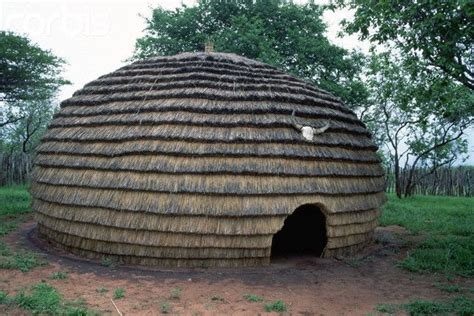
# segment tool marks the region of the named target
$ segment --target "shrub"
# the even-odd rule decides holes
[[[287,307],[285,303],[281,300],[277,300],[272,303],[268,304],[265,305],[265,311],[270,312],[274,311],[277,312],[285,312],[287,309]]]
[[[69,273],[65,272],[57,271],[59,272],[55,272],[51,274],[50,279],[57,280],[63,280],[67,278]]]
[[[124,298],[125,294],[125,289],[123,288],[116,288],[114,291],[114,293],[113,298],[116,299],[120,299]]]
[[[160,311],[164,314],[167,314],[169,312],[170,308],[169,304],[166,302],[162,302],[164,303],[161,303],[160,307]]]
[[[243,297],[249,302],[258,302],[263,301],[263,297],[257,296],[259,295],[251,294],[245,294]]]
[[[171,288],[170,297],[172,299],[178,299],[176,300],[180,299],[181,295],[181,289],[179,288],[173,288],[172,290]]]

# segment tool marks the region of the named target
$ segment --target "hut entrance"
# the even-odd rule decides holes
[[[327,243],[325,217],[319,207],[310,204],[306,204],[299,207],[290,215],[285,220],[283,228],[273,236],[271,253],[272,257],[298,255],[302,254],[316,256],[320,257]]]

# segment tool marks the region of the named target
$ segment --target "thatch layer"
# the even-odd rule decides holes
[[[138,140],[142,141],[151,140],[176,141],[182,141],[212,143],[252,143],[257,144],[261,143],[298,144],[308,144],[308,142],[292,130],[276,128],[269,129],[244,127],[240,128],[202,127],[184,127],[181,125],[163,125],[161,126],[108,126],[86,127],[51,128],[46,134],[43,139],[49,141],[104,142],[117,142]],[[361,136],[355,136],[348,134],[332,133],[329,131],[312,142],[316,145],[333,147],[350,148],[365,150],[371,150],[375,149],[374,145],[369,138]]]
[[[263,128],[275,128],[278,130],[284,128],[292,127],[295,119],[291,116],[278,114],[274,115],[262,114],[263,115],[240,114],[207,114],[182,111],[170,111],[166,112],[161,112],[159,117],[148,112],[132,113],[106,114],[99,114],[92,116],[58,116],[51,122],[50,127],[86,127],[131,125],[146,126],[167,126],[171,125],[180,126],[194,126],[209,127],[240,128],[245,127],[262,128],[256,132],[269,132]],[[331,120],[331,125],[328,130],[333,133],[340,133],[371,136],[364,127],[353,123],[349,123]],[[327,119],[307,119],[299,118],[297,123],[313,126],[323,126],[327,123]]]
[[[208,157],[220,157],[224,156],[237,157],[265,157],[298,158],[302,160],[325,160],[359,162],[378,163],[381,159],[371,150],[359,150],[321,146],[292,144],[266,143],[255,144],[201,143],[182,141],[152,140],[145,142],[138,140],[113,143],[72,141],[64,142],[59,140],[57,141],[45,141],[38,148],[38,152],[42,154],[60,153],[67,154],[76,154],[82,156],[87,156],[91,155],[105,157],[112,157],[132,155],[152,155],[156,156],[163,155],[169,156]]]
[[[375,209],[385,202],[385,194],[381,192],[377,193],[355,194],[348,195],[344,194],[337,195],[333,194],[321,195],[323,194],[253,195],[238,196],[234,195],[216,195],[183,193],[177,194],[109,189],[98,189],[36,183],[31,190],[32,194],[37,198],[50,202],[91,207],[98,207],[119,210],[147,212],[159,214],[169,214],[231,216],[287,215],[291,214],[298,206],[306,204],[315,204],[323,206],[327,214]]]
[[[229,259],[234,258],[253,258],[266,257],[270,256],[270,248],[232,248],[226,247],[222,248],[214,247],[209,248],[203,247],[160,247],[139,245],[139,247],[126,243],[109,242],[100,240],[79,237],[72,234],[66,234],[55,231],[55,234],[61,235],[62,244],[67,244],[69,247],[80,248],[101,253],[105,255],[136,256],[134,257],[157,257],[165,259],[170,259],[174,258],[181,259],[194,259],[198,258],[202,259],[215,258]],[[43,225],[43,231],[54,232]]]
[[[263,77],[255,77],[254,73],[251,74],[239,73],[238,77],[228,74],[221,74],[190,72],[191,73],[164,74],[159,77],[151,75],[136,75],[132,77],[128,76],[123,76],[113,75],[115,76],[102,77],[92,82],[85,85],[84,89],[92,87],[99,87],[117,85],[124,85],[141,83],[150,84],[168,82],[193,81],[207,81],[218,82],[226,84],[234,84],[237,82],[245,82],[251,84],[280,85],[287,86],[291,88],[304,88],[310,91],[321,93],[327,99],[338,102],[339,100],[331,95],[306,83],[298,81],[293,81],[289,77],[284,78],[278,77],[271,78]]]
[[[102,105],[88,106],[75,105],[62,108],[54,117],[88,117],[100,115],[115,114],[133,114],[148,113],[150,118],[157,117],[157,121],[161,116],[156,113],[182,112],[211,115],[213,114],[230,116],[229,120],[234,116],[248,115],[259,116],[272,114],[282,116],[282,122],[293,119],[292,114],[294,112],[298,119],[322,119],[331,120],[332,124],[337,124],[337,121],[346,122],[365,127],[363,123],[352,113],[348,114],[330,108],[313,106],[304,106],[296,104],[275,102],[270,101],[266,102],[244,101],[224,101],[204,99],[188,98],[171,98],[156,101],[154,100],[143,100],[138,103],[135,101],[127,101],[111,102]]]
[[[129,229],[125,229],[88,223],[73,222],[51,217],[38,213],[34,214],[40,224],[50,229],[67,234],[95,240],[109,241],[113,242],[138,246],[145,246],[166,245],[166,247],[197,248],[267,248],[271,246],[272,234],[264,235],[229,235],[184,233],[164,232]]]
[[[145,212],[122,210],[118,212],[114,209],[79,206],[45,201],[37,198],[33,203],[33,207],[38,213],[59,219],[87,223],[92,223],[103,226],[108,226],[131,229],[153,230],[167,232],[177,232],[201,234],[240,235],[265,235],[280,230],[287,215],[238,216],[208,215],[183,215],[169,216],[165,214],[156,214]],[[344,231],[347,235],[365,232],[367,225],[374,225],[380,214],[378,210],[338,213],[326,213],[326,220],[328,235],[338,237],[339,228]]]
[[[101,171],[97,170],[84,170],[61,168],[49,168],[39,167],[33,172],[37,183],[56,185],[64,185],[78,187],[113,189],[166,193],[187,193],[249,195],[304,194],[354,194],[372,192],[378,192],[385,183],[384,178],[376,177],[371,178],[367,177],[362,178],[354,177],[347,178],[319,177],[287,177],[258,175],[249,181],[249,175],[207,175],[177,174],[173,176],[173,182],[169,182],[170,174],[160,174],[133,172]]]
[[[138,155],[133,155],[113,157],[108,157],[62,154],[42,154],[36,160],[36,165],[43,167],[94,170],[126,171],[147,173],[168,174],[211,174],[268,175],[275,175],[280,177],[291,176],[352,177],[381,177],[385,174],[379,163],[365,163],[330,161],[324,161],[293,159],[246,157],[197,157]]]
[[[264,235],[273,234],[275,230],[279,230],[282,226],[287,215],[275,216],[248,216],[232,217],[220,216],[188,215],[170,216],[162,214],[156,214],[145,212],[118,211],[110,209],[94,207],[88,207],[47,202],[38,199],[33,202],[33,207],[38,213],[59,219],[76,222],[91,223],[103,226],[109,226],[128,229],[200,234],[237,235]]]
[[[58,246],[77,254],[91,258],[110,257],[124,263],[169,266],[244,266],[268,264],[274,234],[282,228],[288,215],[301,205],[310,204],[321,210],[325,215],[327,240],[325,256],[353,254],[370,241],[380,213],[379,208],[385,200],[383,171],[374,145],[364,124],[335,96],[267,65],[230,54],[194,53],[139,61],[89,83],[62,104],[39,148],[32,183],[33,205],[40,233]],[[301,136],[298,126],[327,127],[310,142]]]

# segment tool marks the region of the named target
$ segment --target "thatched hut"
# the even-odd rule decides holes
[[[215,53],[185,53],[170,57],[158,57],[136,62],[95,80],[63,102],[38,150],[32,185],[33,203],[39,234],[58,246],[82,256],[97,258],[107,256],[124,263],[163,266],[247,266],[269,264],[272,252],[306,251],[327,257],[354,254],[371,240],[381,206],[385,199],[383,171],[369,132],[352,111],[333,95],[265,64],[231,54]]]

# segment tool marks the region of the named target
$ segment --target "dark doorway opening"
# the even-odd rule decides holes
[[[321,256],[327,242],[325,216],[317,206],[308,204],[298,207],[292,214],[287,217],[281,230],[274,235],[272,243],[272,256],[307,255]]]

